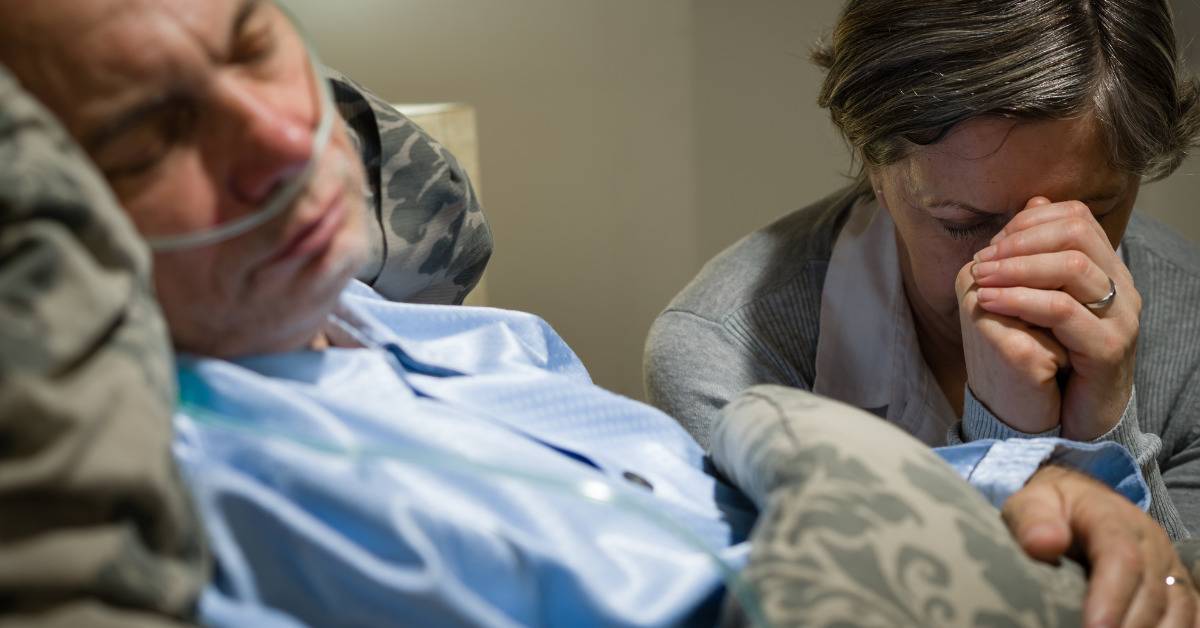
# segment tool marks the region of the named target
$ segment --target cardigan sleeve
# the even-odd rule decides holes
[[[687,311],[667,310],[652,325],[645,348],[644,369],[647,396],[650,403],[674,418],[707,450],[710,444],[711,432],[723,407],[746,388],[761,384],[781,384],[795,387],[796,382],[781,382],[778,373],[764,364],[741,342],[721,324]]]
[[[1200,420],[1200,369],[1193,374],[1170,413],[1169,422],[1177,421],[1191,424],[1191,429],[1169,449],[1159,456],[1162,480],[1183,522],[1193,538],[1200,538]]]

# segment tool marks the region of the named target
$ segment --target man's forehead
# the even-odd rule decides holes
[[[36,80],[39,73],[61,74],[69,82],[86,82],[97,79],[104,80],[104,74],[111,71],[134,75],[158,69],[189,55],[213,56],[225,48],[231,24],[244,6],[258,3],[253,0],[49,0],[0,0],[0,34],[7,43],[0,45],[0,61],[9,64],[19,74],[32,74],[22,78]]]
[[[77,116],[91,117],[94,107],[106,109],[141,92],[159,90],[166,81],[187,81],[189,70],[225,48],[233,20],[255,0],[37,0],[0,0],[0,36],[8,43],[0,44],[0,61],[9,65],[27,87],[57,112],[74,131]],[[106,105],[96,100],[111,101]]]
[[[114,29],[161,26],[163,22],[170,22],[201,34],[211,28],[220,26],[221,17],[233,14],[243,0],[42,0],[33,3],[26,0],[0,0],[0,16],[7,25],[5,35],[12,35],[33,46],[56,45],[88,37],[94,33]]]

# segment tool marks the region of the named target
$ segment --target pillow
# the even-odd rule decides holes
[[[148,252],[99,174],[58,123],[0,65],[0,601],[0,625],[167,626],[189,618],[209,572],[199,523],[169,454],[175,387],[168,334],[152,293]]]
[[[477,284],[492,253],[492,234],[466,173],[446,149],[388,103],[336,71],[326,68],[337,106],[360,153],[366,170],[368,208],[374,214],[369,221],[371,246],[370,259],[357,277],[391,300],[419,303],[459,304]]]

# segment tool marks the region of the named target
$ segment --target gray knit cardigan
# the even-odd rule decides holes
[[[742,390],[756,384],[777,384],[811,390],[814,375],[822,289],[833,245],[855,199],[849,190],[843,190],[747,236],[709,262],[653,324],[647,343],[644,368],[649,401],[675,418],[706,448],[718,411]],[[1122,250],[1143,300],[1135,379],[1135,399],[1118,429],[1106,437],[1127,447],[1140,464],[1153,495],[1151,513],[1176,540],[1200,534],[1200,250],[1164,225],[1135,213],[1124,238]],[[979,405],[968,400],[961,432],[968,438],[1018,436]]]

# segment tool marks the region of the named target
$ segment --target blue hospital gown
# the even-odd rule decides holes
[[[347,288],[329,325],[336,347],[227,361],[181,355],[178,366],[181,393],[175,452],[207,527],[217,568],[200,607],[202,622],[216,626],[625,626],[712,625],[727,575],[745,564],[755,509],[738,491],[710,474],[703,451],[675,421],[653,408],[595,387],[576,356],[545,322],[532,315],[494,309],[393,303],[357,283]],[[1058,443],[1022,444],[977,443],[941,452],[954,468],[998,502],[1026,480]],[[1075,449],[1077,462],[1145,506],[1145,488],[1129,456],[1117,447]]]

